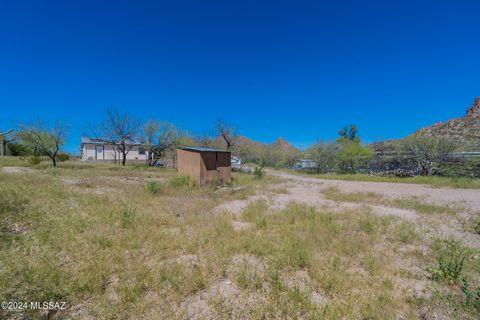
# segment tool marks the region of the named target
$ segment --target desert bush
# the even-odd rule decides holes
[[[466,250],[462,247],[459,241],[451,240],[444,240],[441,244],[437,258],[437,267],[429,269],[430,275],[431,278],[436,281],[445,281],[449,283],[456,283],[458,280],[462,272],[464,266],[464,262],[467,256]]]
[[[157,181],[149,181],[147,185],[147,190],[150,194],[155,195],[156,195],[161,192],[162,187],[161,183]]]
[[[337,160],[340,149],[338,144],[334,143],[330,143],[318,142],[307,151],[307,156],[312,159],[316,161],[317,165],[315,169],[316,173],[325,173],[335,171],[338,164]]]
[[[33,150],[27,146],[23,144],[19,143],[14,143],[12,142],[7,144],[7,154],[8,154],[12,156],[29,156],[33,154]]]
[[[343,174],[348,173],[357,173],[360,168],[366,168],[373,157],[373,151],[368,147],[362,145],[356,141],[347,141],[342,143],[341,142],[340,150],[338,154],[338,172]]]
[[[38,156],[34,155],[35,156],[30,157],[28,161],[30,165],[36,165],[40,164],[41,160],[42,159]]]
[[[136,216],[136,208],[130,205],[125,205],[122,211],[121,221],[121,225],[123,229],[129,229],[133,227],[135,222]]]
[[[469,281],[468,277],[464,277],[462,280],[462,285],[461,290],[464,295],[465,298],[468,305],[472,306],[478,311],[480,311],[480,286],[477,287],[476,290],[472,290]]]
[[[56,156],[57,160],[60,162],[68,161],[70,158],[70,156],[68,154],[64,153],[58,153]]]
[[[412,243],[418,236],[415,230],[415,226],[411,223],[403,222],[396,227],[395,231],[395,235],[398,240],[404,243]]]
[[[405,161],[413,160],[417,167],[419,174],[427,176],[436,174],[445,163],[449,153],[453,152],[458,147],[453,141],[446,139],[429,138],[418,136],[412,136],[398,142],[396,146],[396,151],[399,157]]]
[[[259,179],[263,179],[264,175],[263,168],[263,164],[262,166],[256,167],[254,169],[254,176],[255,178],[261,180]]]
[[[177,189],[191,189],[195,187],[196,186],[196,182],[190,177],[189,176],[177,175],[170,180],[170,186]]]

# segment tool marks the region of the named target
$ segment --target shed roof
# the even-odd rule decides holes
[[[230,152],[230,151],[218,149],[208,148],[199,147],[195,147],[181,146],[182,147],[178,147],[178,149],[185,150],[195,151],[202,152]]]

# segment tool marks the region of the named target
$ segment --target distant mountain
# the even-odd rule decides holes
[[[250,147],[248,148],[263,147],[270,146],[276,148],[288,151],[298,151],[298,149],[287,141],[284,138],[280,137],[271,144],[267,144],[260,142],[256,141],[245,136],[237,136],[235,144],[240,147]],[[216,142],[222,147],[226,147],[226,143],[224,141],[221,137],[217,137]]]
[[[283,138],[281,137],[279,137],[275,142],[271,144],[274,147],[282,149],[288,151],[297,151],[299,150]]]
[[[238,136],[236,140],[236,145],[240,146],[249,147],[256,147],[263,146],[264,144],[260,142],[256,141],[244,136]]]
[[[445,138],[450,139],[458,143],[460,151],[480,151],[480,96],[474,100],[472,105],[467,110],[465,116],[459,118],[455,118],[445,122],[440,122],[430,126],[417,130],[413,135],[426,137]],[[394,150],[396,140],[386,140],[373,143],[370,146],[376,151],[381,152]]]
[[[417,135],[427,137],[448,138],[458,142],[463,150],[468,151],[476,151],[480,150],[480,96],[474,100],[474,102],[467,111],[465,116],[444,122],[437,123],[431,126],[420,129],[414,133]]]

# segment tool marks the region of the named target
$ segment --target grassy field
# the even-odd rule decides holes
[[[213,319],[235,318],[246,319],[434,319],[479,319],[480,297],[475,297],[480,280],[479,250],[464,247],[452,240],[440,238],[430,241],[423,238],[413,223],[396,218],[373,215],[367,208],[332,212],[292,203],[282,210],[272,211],[264,201],[252,202],[238,217],[227,211],[214,210],[221,203],[244,199],[259,192],[266,192],[282,181],[269,175],[259,181],[249,175],[235,174],[231,186],[220,188],[200,188],[171,170],[138,166],[90,165],[67,161],[54,170],[46,162],[23,171],[0,170],[0,301],[66,301],[69,307],[65,310],[54,312],[27,310],[20,312],[0,310],[0,319]],[[0,160],[0,166],[29,166],[27,161],[9,158]],[[332,189],[325,192],[339,201],[360,201]],[[387,201],[371,195],[362,201],[383,203]],[[240,218],[249,228],[235,229],[234,221]],[[410,205],[422,212],[439,208],[421,208],[415,203]],[[454,214],[451,208],[442,208],[444,214]]]
[[[335,180],[355,181],[378,182],[403,183],[420,184],[428,185],[439,188],[444,187],[471,189],[480,189],[480,178],[456,177],[426,176],[418,176],[411,178],[389,177],[372,176],[365,174],[312,174],[301,172],[294,170],[283,170],[289,173],[309,177],[322,179]]]

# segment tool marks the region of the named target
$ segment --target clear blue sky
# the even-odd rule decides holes
[[[271,142],[280,136],[302,148],[318,139],[332,140],[341,126],[356,122],[365,141],[405,136],[422,126],[462,115],[480,91],[480,5],[478,1],[356,1],[227,1],[17,1],[1,1],[0,9],[0,128],[42,118],[49,124],[59,119],[70,124],[71,132],[66,149],[75,153],[78,149],[81,132],[90,124],[101,120],[107,107],[133,112],[143,119],[154,117],[171,122],[193,133],[206,133],[220,117],[236,125],[240,134],[265,142]]]

